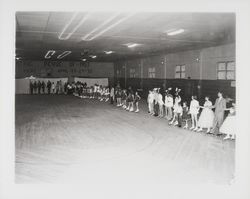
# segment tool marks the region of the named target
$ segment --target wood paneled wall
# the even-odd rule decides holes
[[[128,88],[130,85],[134,90],[138,90],[141,96],[146,99],[149,90],[156,87],[161,88],[161,92],[162,92],[171,86],[174,90],[177,87],[182,89],[181,93],[180,93],[183,99],[189,102],[191,95],[197,95],[199,100],[204,101],[205,96],[209,96],[213,102],[216,100],[218,91],[222,91],[225,97],[235,98],[235,87],[231,87],[231,81],[223,80],[202,80],[174,79],[144,78],[143,80],[140,78],[127,78],[125,86],[125,78],[115,78],[115,82],[119,81],[122,88]]]
[[[181,87],[184,98],[189,98],[190,92],[196,95],[201,99],[208,95],[213,99],[215,99],[219,90],[224,92],[224,95],[235,98],[235,88],[232,84],[232,80],[217,80],[217,63],[223,61],[235,61],[235,44],[227,44],[227,45],[212,47],[199,50],[188,51],[171,54],[163,54],[161,55],[117,62],[114,65],[115,82],[119,81],[123,87],[131,86],[135,89],[139,88],[143,89],[142,94],[145,98],[149,89],[156,87],[160,87],[163,89],[170,87]],[[186,65],[186,77],[185,79],[175,79],[175,69],[176,65]],[[148,67],[155,67],[156,71],[155,78],[148,78]],[[135,78],[130,78],[130,68],[134,68],[136,72]],[[188,76],[191,79],[187,79]]]

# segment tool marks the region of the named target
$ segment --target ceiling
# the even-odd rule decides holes
[[[84,58],[88,61],[113,61],[144,56],[148,56],[161,53],[167,53],[202,48],[235,42],[235,15],[232,13],[165,13],[157,12],[125,13],[103,12],[16,12],[16,57],[25,60],[56,60],[79,61]],[[166,31],[179,28],[184,29],[183,33],[172,36],[167,35]],[[60,59],[56,57],[65,51],[71,51],[70,54]],[[131,48],[123,45],[129,43],[137,43],[142,45]],[[48,55],[48,59],[44,58],[49,49],[56,51]],[[105,54],[104,51],[112,51],[115,53]],[[96,58],[88,57],[95,54]]]

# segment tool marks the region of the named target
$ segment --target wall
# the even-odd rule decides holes
[[[229,44],[227,45],[219,46],[201,49],[199,50],[186,51],[177,53],[165,54],[137,59],[116,62],[114,67],[115,71],[115,81],[120,81],[121,85],[124,87],[132,86],[134,88],[139,88],[143,90],[142,95],[146,96],[147,90],[158,86],[165,90],[169,86],[182,88],[184,94],[188,84],[191,88],[191,94],[195,94],[202,98],[207,95],[208,95],[215,99],[218,90],[223,90],[225,94],[231,97],[235,97],[235,87],[231,86],[231,80],[217,80],[217,63],[223,61],[235,61],[235,44]],[[186,79],[180,79],[175,79],[175,69],[176,65],[186,65],[186,75]],[[156,68],[156,78],[148,78],[148,68],[153,66]],[[136,78],[129,78],[129,68],[136,68]],[[122,72],[117,75],[117,70]],[[186,91],[187,97],[189,96]],[[190,76],[190,80],[187,79]]]
[[[186,77],[190,77],[192,79],[213,80],[217,79],[217,63],[221,61],[235,61],[235,44],[229,44],[227,45],[219,46],[198,50],[188,51],[177,53],[162,55],[155,56],[138,59],[129,60],[115,63],[115,69],[121,69],[122,66],[126,66],[126,76],[129,77],[129,68],[135,68],[138,74],[136,77],[144,78],[148,78],[148,68],[153,66],[156,67],[156,78],[160,79],[164,78],[169,79],[173,79],[175,74],[175,65],[186,65]],[[125,72],[123,68],[122,72],[121,77],[125,77]],[[141,70],[143,70],[143,74],[141,77]],[[143,69],[140,68],[143,67]]]
[[[218,62],[227,61],[235,61],[235,45],[233,44],[228,44],[230,45],[226,45],[208,48],[201,50],[200,55],[200,66],[202,70],[202,74],[201,79],[216,80],[217,78],[217,64]]]

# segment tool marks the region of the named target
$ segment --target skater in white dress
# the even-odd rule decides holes
[[[199,101],[198,103],[197,98],[196,96],[192,96],[192,99],[190,104],[189,113],[191,114],[192,126],[190,129],[190,130],[194,130],[194,131],[198,130],[198,127],[197,116],[199,112]]]
[[[148,107],[148,111],[150,115],[154,115],[154,95],[152,90],[149,90],[148,99],[147,97]]]
[[[177,111],[176,111],[178,107],[178,105],[181,101],[181,96],[180,98],[179,92],[182,90],[177,88],[176,87],[176,92],[175,96],[176,96],[174,101],[173,110],[173,117],[170,123],[169,122],[170,125],[173,124],[174,120],[175,121],[177,117]]]
[[[159,107],[159,113],[158,117],[163,117],[164,116],[163,113],[164,115],[163,106],[164,104],[163,100],[163,96],[162,95],[159,91],[159,88],[158,91],[158,98],[157,99]]]
[[[236,135],[236,118],[235,103],[232,103],[232,107],[224,110],[229,110],[230,112],[229,114],[224,121],[221,127],[220,128],[220,132],[224,134],[225,134],[227,135],[223,138],[224,140],[228,139],[232,138],[230,139],[235,139]]]
[[[173,96],[169,93],[172,89],[173,88],[168,88],[168,90],[166,90],[165,102],[164,106],[165,104],[165,110],[166,114],[165,118],[170,121],[172,118],[172,113],[173,103],[174,99],[173,101]]]
[[[206,95],[205,100],[204,106],[201,106],[199,107],[203,109],[200,116],[198,122],[198,126],[200,128],[196,131],[200,132],[204,129],[202,128],[207,128],[207,132],[208,134],[213,126],[214,114],[214,113],[211,108],[212,108],[212,102],[210,101],[208,95],[207,97]]]

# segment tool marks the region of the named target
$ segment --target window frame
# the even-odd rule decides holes
[[[148,78],[156,78],[156,67],[149,67],[148,70]],[[152,69],[153,69],[153,70],[152,71]]]
[[[235,80],[235,61],[219,61],[221,62],[217,62],[217,66],[216,70],[217,68],[217,74],[216,72],[217,76],[217,80]],[[225,64],[225,68],[224,70],[220,70],[219,68],[219,64],[220,64],[223,63]],[[231,68],[229,71],[228,66],[229,63],[234,63],[234,67],[233,71]],[[219,78],[219,72],[225,72],[225,78]],[[228,74],[229,72],[233,72],[234,73],[233,78],[228,78]]]
[[[129,71],[129,78],[136,78],[136,69],[134,68],[130,68]]]
[[[182,64],[180,65],[176,65],[175,68],[175,74],[174,78],[177,79],[185,79],[186,77],[186,64]],[[179,67],[179,70],[177,70],[177,67]],[[181,76],[184,74],[184,77]],[[177,78],[177,74],[179,74],[178,76]],[[184,71],[183,69],[184,67]]]

